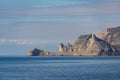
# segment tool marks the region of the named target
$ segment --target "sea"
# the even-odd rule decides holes
[[[110,56],[104,57],[106,56],[99,57],[101,56],[96,57],[92,56],[91,57],[79,56],[35,56],[0,56],[0,80],[120,80],[120,57],[118,56]]]

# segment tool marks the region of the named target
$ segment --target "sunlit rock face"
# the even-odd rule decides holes
[[[72,45],[69,43],[68,42],[65,46],[63,43],[60,43],[59,46],[59,54],[62,55],[73,55],[73,45]]]

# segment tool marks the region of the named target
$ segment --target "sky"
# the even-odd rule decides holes
[[[73,44],[76,39],[79,35],[86,34],[94,33],[96,34],[105,29],[111,27],[115,27],[120,26],[120,0],[0,0],[0,55],[26,55],[27,52],[32,49],[36,47],[37,48],[46,50],[51,51],[58,51],[58,46],[61,42],[65,44],[68,42],[72,44]]]

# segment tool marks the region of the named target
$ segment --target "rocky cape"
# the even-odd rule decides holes
[[[62,43],[59,44],[59,47],[58,52],[53,52],[45,51],[40,49],[34,48],[33,50],[29,51],[27,55],[32,56],[119,56],[120,54],[120,27],[115,27],[117,28],[109,28],[95,35],[95,34],[82,35],[78,37],[73,45],[72,45],[69,43],[68,43],[65,45]]]

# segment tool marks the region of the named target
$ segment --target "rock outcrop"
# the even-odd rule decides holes
[[[59,52],[73,52],[73,46],[69,43],[66,44],[68,45],[65,45],[61,43],[60,42],[59,48]]]
[[[54,56],[55,54],[56,53],[45,51],[40,49],[34,48],[33,50],[29,51],[27,55],[32,56]]]
[[[88,56],[106,56],[117,55],[117,50],[111,45],[109,43],[102,40],[97,37],[93,34],[89,35],[83,35],[78,38],[73,46],[72,45],[68,47],[67,45],[63,47],[63,50],[65,50],[59,53],[73,53],[73,55],[77,55]],[[70,50],[71,48],[72,50],[73,51]]]
[[[65,45],[61,43],[59,45],[59,54],[62,55],[73,55],[73,46],[69,43],[68,43]]]
[[[74,52],[80,52],[82,47],[83,48],[84,48],[91,36],[91,34],[89,35],[82,35],[77,38],[73,46],[74,46]]]

